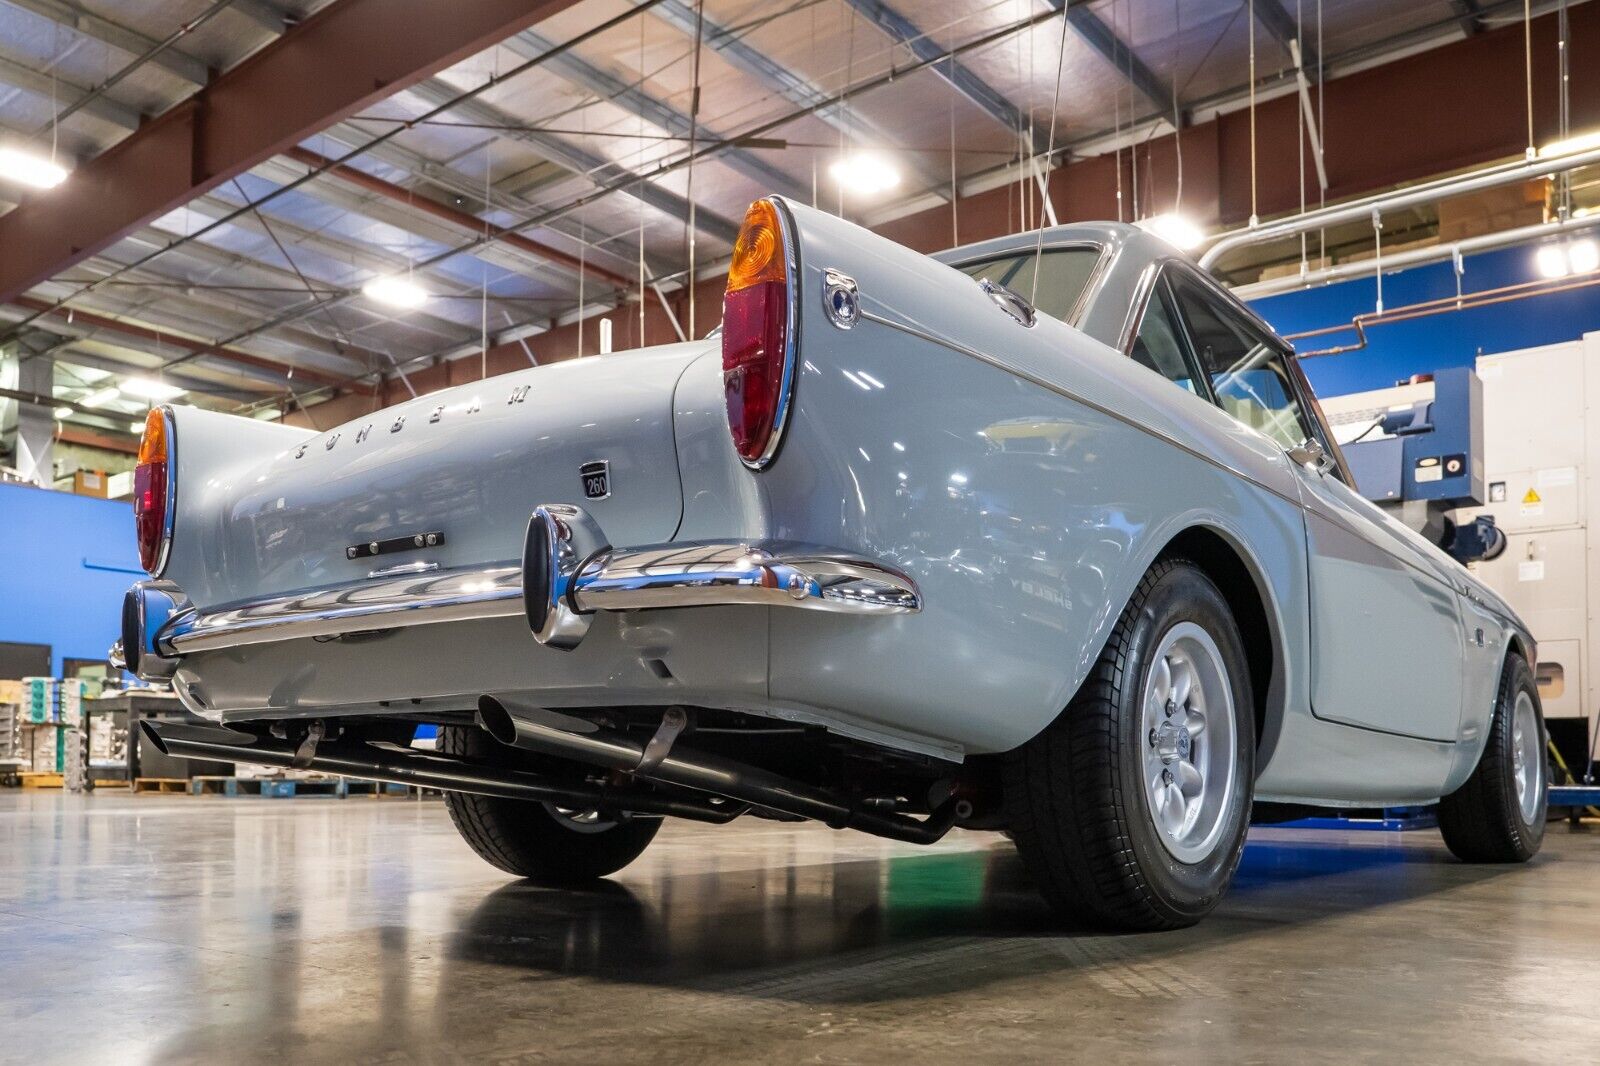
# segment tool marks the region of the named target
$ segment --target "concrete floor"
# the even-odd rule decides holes
[[[1528,868],[1471,868],[1451,860],[1433,833],[1257,831],[1235,890],[1216,915],[1194,931],[1142,936],[1081,935],[1052,925],[1003,838],[961,833],[928,850],[847,834],[747,820],[722,829],[670,824],[642,859],[612,882],[581,893],[523,888],[481,862],[457,839],[439,801],[80,796],[3,791],[0,807],[0,1062],[251,1062],[919,1063],[1020,1063],[1594,1062],[1600,1045],[1600,832],[1553,824],[1543,855]]]

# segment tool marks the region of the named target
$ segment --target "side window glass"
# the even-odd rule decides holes
[[[1133,360],[1193,393],[1198,391],[1190,370],[1166,293],[1166,285],[1158,284],[1149,299],[1129,353]]]
[[[1201,372],[1207,376],[1220,405],[1234,418],[1270,436],[1286,449],[1296,447],[1312,435],[1308,420],[1295,397],[1285,356],[1276,343],[1206,294],[1189,285],[1178,285],[1178,302]]]

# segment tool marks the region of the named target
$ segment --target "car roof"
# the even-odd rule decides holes
[[[1156,265],[1178,264],[1256,325],[1281,341],[1276,330],[1184,252],[1161,237],[1137,225],[1115,221],[1085,221],[1027,231],[1007,235],[934,253],[931,258],[946,264],[957,265],[994,256],[1081,243],[1099,245],[1103,256],[1092,282],[1088,302],[1079,321],[1072,323],[1094,338],[1117,348],[1136,308],[1142,306]]]

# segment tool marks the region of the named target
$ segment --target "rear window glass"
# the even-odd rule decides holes
[[[1026,299],[1034,298],[1036,311],[1067,322],[1082,296],[1101,254],[1101,249],[1090,247],[1045,249],[1038,257],[1032,250],[956,265],[957,269],[974,278],[984,278],[1007,287]],[[1040,272],[1036,298],[1034,294],[1034,272],[1037,258]]]

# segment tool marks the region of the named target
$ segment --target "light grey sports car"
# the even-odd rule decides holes
[[[120,654],[142,678],[169,678],[185,705],[217,726],[151,728],[151,739],[171,754],[303,767],[441,787],[466,842],[503,870],[549,883],[608,875],[638,856],[666,818],[816,820],[910,842],[934,842],[953,826],[1009,833],[1048,899],[1069,914],[1127,928],[1192,924],[1219,902],[1237,868],[1248,825],[1317,809],[1435,802],[1449,847],[1471,861],[1523,861],[1539,848],[1545,815],[1545,747],[1531,635],[1504,603],[1458,564],[1359,496],[1288,345],[1180,254],[1147,232],[1119,224],[1070,225],[925,257],[832,216],[773,197],[751,205],[731,263],[721,330],[705,340],[536,368],[425,396],[322,434],[179,406],[151,413],[137,472],[138,545],[150,577],[127,594]],[[441,727],[436,751],[411,746],[423,723]]]

